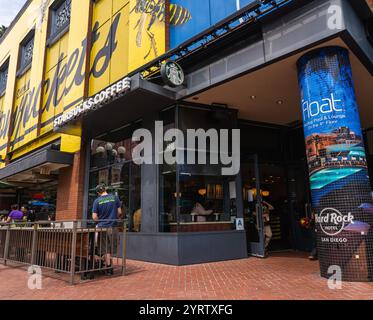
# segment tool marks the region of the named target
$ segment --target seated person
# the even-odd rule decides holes
[[[213,210],[207,210],[198,202],[197,202],[191,212],[192,217],[193,216],[197,216],[197,222],[206,222],[207,220],[207,216],[209,216],[213,214]]]
[[[7,223],[15,222],[19,222],[23,220],[23,211],[22,213],[19,209],[19,206],[16,204],[11,206],[11,210],[12,210],[5,221]]]

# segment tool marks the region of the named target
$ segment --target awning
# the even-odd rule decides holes
[[[0,181],[0,190],[15,189],[16,187],[16,186],[3,181]]]
[[[149,114],[153,114],[176,103],[178,96],[176,92],[166,89],[159,85],[141,78],[139,73],[130,78],[131,88],[122,96],[107,103],[96,110],[92,110],[82,115],[60,128],[55,128],[55,131],[72,135],[82,135],[86,138],[94,138],[120,128],[124,125],[140,119]]]
[[[32,184],[43,183],[54,179],[59,169],[72,165],[74,155],[69,153],[61,152],[57,150],[47,149],[43,149],[26,156],[8,165],[4,168],[0,170],[0,180],[13,184]]]
[[[178,95],[174,92],[166,89],[161,86],[146,80],[141,79],[139,75],[136,75],[131,78],[131,90],[121,98],[110,103],[86,115],[83,120],[83,132],[86,137],[94,138],[119,128],[126,124],[140,119],[149,114],[153,114],[176,103]]]

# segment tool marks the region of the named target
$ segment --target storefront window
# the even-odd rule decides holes
[[[55,37],[60,34],[64,32],[65,29],[69,26],[71,17],[71,0],[66,0],[64,1],[59,1],[52,9],[52,18],[51,33],[51,37]]]
[[[17,72],[17,76],[20,77],[31,67],[33,57],[34,45],[34,30],[32,30],[25,38],[20,45],[20,59],[19,68]]]
[[[92,140],[91,145],[90,180],[89,185],[89,212],[91,212],[93,202],[96,198],[95,188],[99,184],[104,183],[108,188],[108,192],[117,195],[122,203],[122,209],[125,216],[129,222],[129,231],[136,232],[141,232],[141,166],[139,166],[132,161],[132,151],[137,143],[132,141],[132,134],[128,131],[123,137],[127,136],[124,140],[116,141],[121,135],[117,135],[110,141],[106,140]]]
[[[180,188],[179,199],[180,206],[179,227],[184,231],[211,231],[220,230],[227,227],[226,225],[218,226],[221,223],[229,222],[236,217],[235,206],[235,177],[226,177],[218,174],[214,175],[207,171],[198,174],[194,174],[190,172],[180,172],[179,177]],[[194,227],[188,228],[189,223],[194,224]],[[211,222],[211,226],[203,225]]]
[[[209,163],[210,159],[210,145],[208,141],[205,151],[198,148],[198,142],[193,150],[184,147],[183,151],[185,160],[188,152],[195,153],[196,160],[200,151],[206,152],[207,164],[189,163],[170,165],[160,165],[160,197],[161,201],[160,216],[160,232],[202,232],[232,230],[234,226],[234,221],[237,215],[236,210],[236,176],[227,176],[222,174],[222,165]],[[187,129],[202,129],[206,130],[213,129],[231,129],[233,115],[225,111],[219,115],[218,111],[178,106],[163,116],[165,133],[170,128],[179,128],[187,138]],[[169,117],[173,111],[172,122]],[[170,152],[168,147],[165,152]]]
[[[2,97],[5,93],[6,88],[7,84],[8,74],[8,60],[6,63],[1,66],[0,67],[0,97]]]

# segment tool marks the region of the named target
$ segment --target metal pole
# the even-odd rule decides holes
[[[35,265],[36,253],[37,235],[38,228],[38,224],[34,224],[33,233],[32,243],[31,252],[31,266],[33,266]]]
[[[70,276],[71,274],[70,283],[72,285],[74,285],[75,271],[75,265],[76,251],[77,233],[77,221],[74,221],[73,224],[73,229],[71,253]]]
[[[10,234],[10,225],[7,226],[6,236],[4,252],[4,263],[5,267],[7,265],[7,261],[9,252]]]
[[[126,219],[123,224],[122,241],[122,276],[125,276],[126,270],[126,244],[127,228],[127,224]]]

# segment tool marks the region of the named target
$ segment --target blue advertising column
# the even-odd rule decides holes
[[[306,149],[310,179],[313,212],[315,217],[318,253],[320,263],[321,275],[328,278],[341,276],[342,281],[371,281],[373,274],[373,210],[371,190],[358,106],[355,94],[351,67],[347,50],[340,47],[328,47],[311,51],[298,60],[298,75],[300,90]]]

